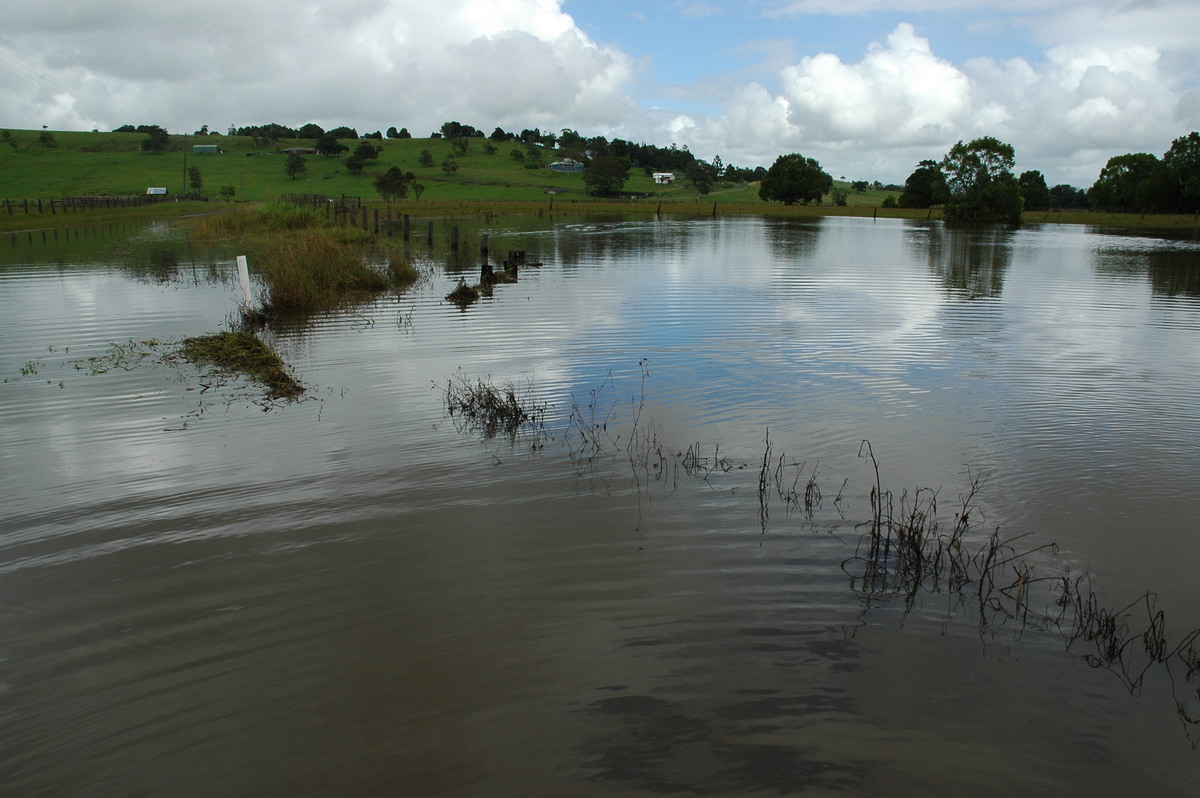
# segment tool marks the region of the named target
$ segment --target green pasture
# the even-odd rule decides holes
[[[287,147],[313,147],[312,139],[287,139],[269,145],[239,136],[171,136],[169,149],[157,155],[140,152],[144,133],[0,130],[0,201],[48,200],[71,196],[142,196],[150,186],[165,186],[173,196],[189,192],[188,167],[199,167],[203,183],[200,193],[218,202],[222,186],[233,186],[237,203],[267,201],[291,194],[357,197],[380,208],[388,207],[415,216],[492,214],[565,210],[659,211],[679,214],[866,215],[887,218],[941,218],[940,210],[911,210],[881,207],[891,191],[855,192],[847,182],[834,181],[834,188],[846,192],[848,204],[836,208],[828,195],[821,206],[785,206],[760,200],[757,184],[716,184],[702,196],[679,175],[675,185],[656,185],[643,169],[631,169],[624,191],[645,196],[632,202],[597,199],[585,193],[581,174],[566,174],[543,168],[529,168],[528,148],[519,143],[472,138],[466,155],[455,155],[450,141],[432,138],[368,140],[383,150],[358,176],[347,171],[344,156],[305,155],[306,170],[292,178],[285,171]],[[1114,214],[1077,210],[1024,213],[1025,223],[1074,223],[1136,228],[1196,228],[1200,223],[1194,215]],[[418,201],[411,193],[407,201],[382,204],[372,179],[392,166],[414,173],[424,189]],[[88,211],[92,216],[113,214],[116,218],[168,217],[217,211],[221,205],[210,203],[165,203],[155,206]],[[0,205],[0,232],[68,225],[70,216],[5,211]],[[195,144],[218,144],[222,154],[195,154],[192,149]],[[559,158],[557,150],[540,151],[542,167]],[[449,173],[440,164],[449,156],[459,165]],[[434,165],[421,166],[421,152],[428,149]],[[362,139],[341,141],[353,150]],[[512,157],[513,149],[525,154],[521,161]]]

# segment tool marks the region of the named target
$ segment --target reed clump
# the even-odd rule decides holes
[[[217,333],[183,339],[177,355],[195,364],[212,366],[223,372],[248,376],[265,386],[270,397],[282,399],[298,399],[306,390],[292,375],[284,362],[274,350],[251,332],[238,331]]]

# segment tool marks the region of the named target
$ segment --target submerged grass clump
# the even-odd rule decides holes
[[[283,361],[274,350],[250,332],[222,332],[183,339],[179,354],[182,358],[197,364],[213,366],[222,371],[248,376],[264,385],[272,398],[295,399],[301,396],[305,389],[291,374]]]

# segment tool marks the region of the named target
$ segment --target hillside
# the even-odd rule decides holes
[[[545,200],[550,193],[568,200],[587,198],[581,174],[564,174],[545,168],[527,169],[528,159],[516,160],[511,153],[526,150],[519,142],[496,143],[474,137],[466,155],[454,155],[450,141],[432,138],[368,140],[383,149],[376,161],[368,161],[362,174],[354,175],[345,166],[345,157],[305,155],[306,170],[293,178],[284,173],[287,156],[280,151],[294,147],[314,147],[313,139],[290,139],[267,145],[246,136],[170,136],[167,150],[155,155],[140,151],[144,133],[0,130],[0,199],[43,199],[87,195],[142,195],[149,186],[165,186],[173,195],[188,192],[188,168],[199,167],[202,180],[201,193],[216,198],[223,186],[233,186],[236,200],[267,200],[294,193],[378,198],[372,179],[392,166],[414,173],[425,188],[421,200]],[[668,201],[695,201],[698,192],[681,178],[675,185],[657,185],[642,169],[633,168],[623,190]],[[760,204],[756,184],[717,184],[702,201]],[[855,193],[838,180],[834,186],[848,192],[850,206],[879,206],[888,192]],[[193,154],[195,144],[219,144],[222,154]],[[544,166],[560,157],[557,150],[543,149],[541,161]],[[459,167],[449,174],[440,165],[450,157]],[[433,166],[421,165],[421,153],[428,149]],[[352,150],[362,139],[341,141]],[[496,148],[492,154],[484,150],[489,143]]]

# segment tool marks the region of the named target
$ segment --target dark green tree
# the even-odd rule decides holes
[[[797,153],[779,156],[763,178],[759,190],[760,198],[766,201],[779,201],[786,205],[792,205],[798,202],[805,204],[819,201],[832,187],[832,177],[823,171],[819,163],[814,159],[805,157]]]
[[[1132,212],[1150,209],[1154,204],[1155,179],[1161,164],[1156,156],[1146,153],[1136,153],[1111,157],[1088,193],[1089,202],[1097,209],[1116,212]]]
[[[318,154],[325,155],[337,155],[350,149],[347,145],[342,145],[333,134],[331,131],[320,136],[315,143],[315,148]]]
[[[202,187],[202,178],[201,171],[198,166],[193,165],[188,168],[189,185],[193,192],[199,193]]]
[[[686,170],[686,177],[696,190],[698,195],[705,196],[711,191],[712,186],[716,179],[715,169],[710,164],[697,160],[688,166]]]
[[[219,192],[221,197],[225,199],[228,203],[236,194],[236,188],[231,185],[221,186]]]
[[[1018,180],[1024,202],[1024,208],[1031,210],[1048,210],[1051,205],[1051,197],[1043,175],[1040,171],[1032,170],[1021,173]]]
[[[372,144],[368,141],[361,141],[354,150],[353,154],[364,161],[377,159],[380,153],[382,148]]]
[[[385,201],[391,201],[406,197],[410,186],[416,181],[416,176],[411,172],[405,172],[393,165],[384,173],[377,176],[374,181],[375,188]]]
[[[144,125],[138,127],[136,132],[145,133],[147,137],[141,144],[141,151],[156,154],[163,152],[169,146],[169,135],[166,130],[156,125]]]
[[[400,137],[397,128],[394,126],[387,128],[386,137],[389,139],[397,139]]]
[[[431,152],[427,149],[423,149],[420,154],[418,159],[420,166],[429,167],[433,166],[434,160]]]
[[[506,132],[501,127],[497,126],[489,137],[492,141],[499,142],[507,141],[513,138],[512,134]]]
[[[1059,184],[1050,189],[1051,207],[1056,208],[1088,208],[1087,192],[1066,184]]]
[[[1174,210],[1183,213],[1200,211],[1200,133],[1193,131],[1188,135],[1175,139],[1169,151],[1164,155],[1162,162],[1167,178],[1175,195]]]
[[[584,166],[582,177],[583,184],[589,193],[598,196],[611,196],[617,194],[623,187],[628,177],[629,165],[624,159],[611,155],[603,155],[588,161]]]
[[[977,139],[965,144],[960,140],[943,159],[941,167],[949,194],[944,213],[947,223],[1001,223],[1016,225],[1020,224],[1022,205],[1020,186],[1012,171],[1016,155],[1012,146],[989,136]]]
[[[944,176],[937,161],[927,160],[920,161],[915,171],[907,179],[898,200],[899,206],[907,208],[929,208],[935,205],[945,204],[949,197]],[[865,181],[860,181],[865,189],[869,184]]]
[[[340,139],[358,139],[359,135],[355,129],[344,126],[339,126],[327,132],[327,135],[331,135],[335,138]]]
[[[321,137],[325,132],[323,128],[314,123],[307,123],[299,128],[297,132],[297,137],[307,139],[316,139]]]
[[[305,159],[297,153],[290,153],[285,164],[285,173],[294,180],[297,174],[305,172],[307,168]]]
[[[441,169],[448,174],[452,174],[458,170],[459,166],[457,162],[452,157],[448,156],[441,162]]]
[[[348,171],[352,174],[358,175],[362,173],[365,167],[366,160],[356,154],[352,154],[345,159],[344,163]]]

